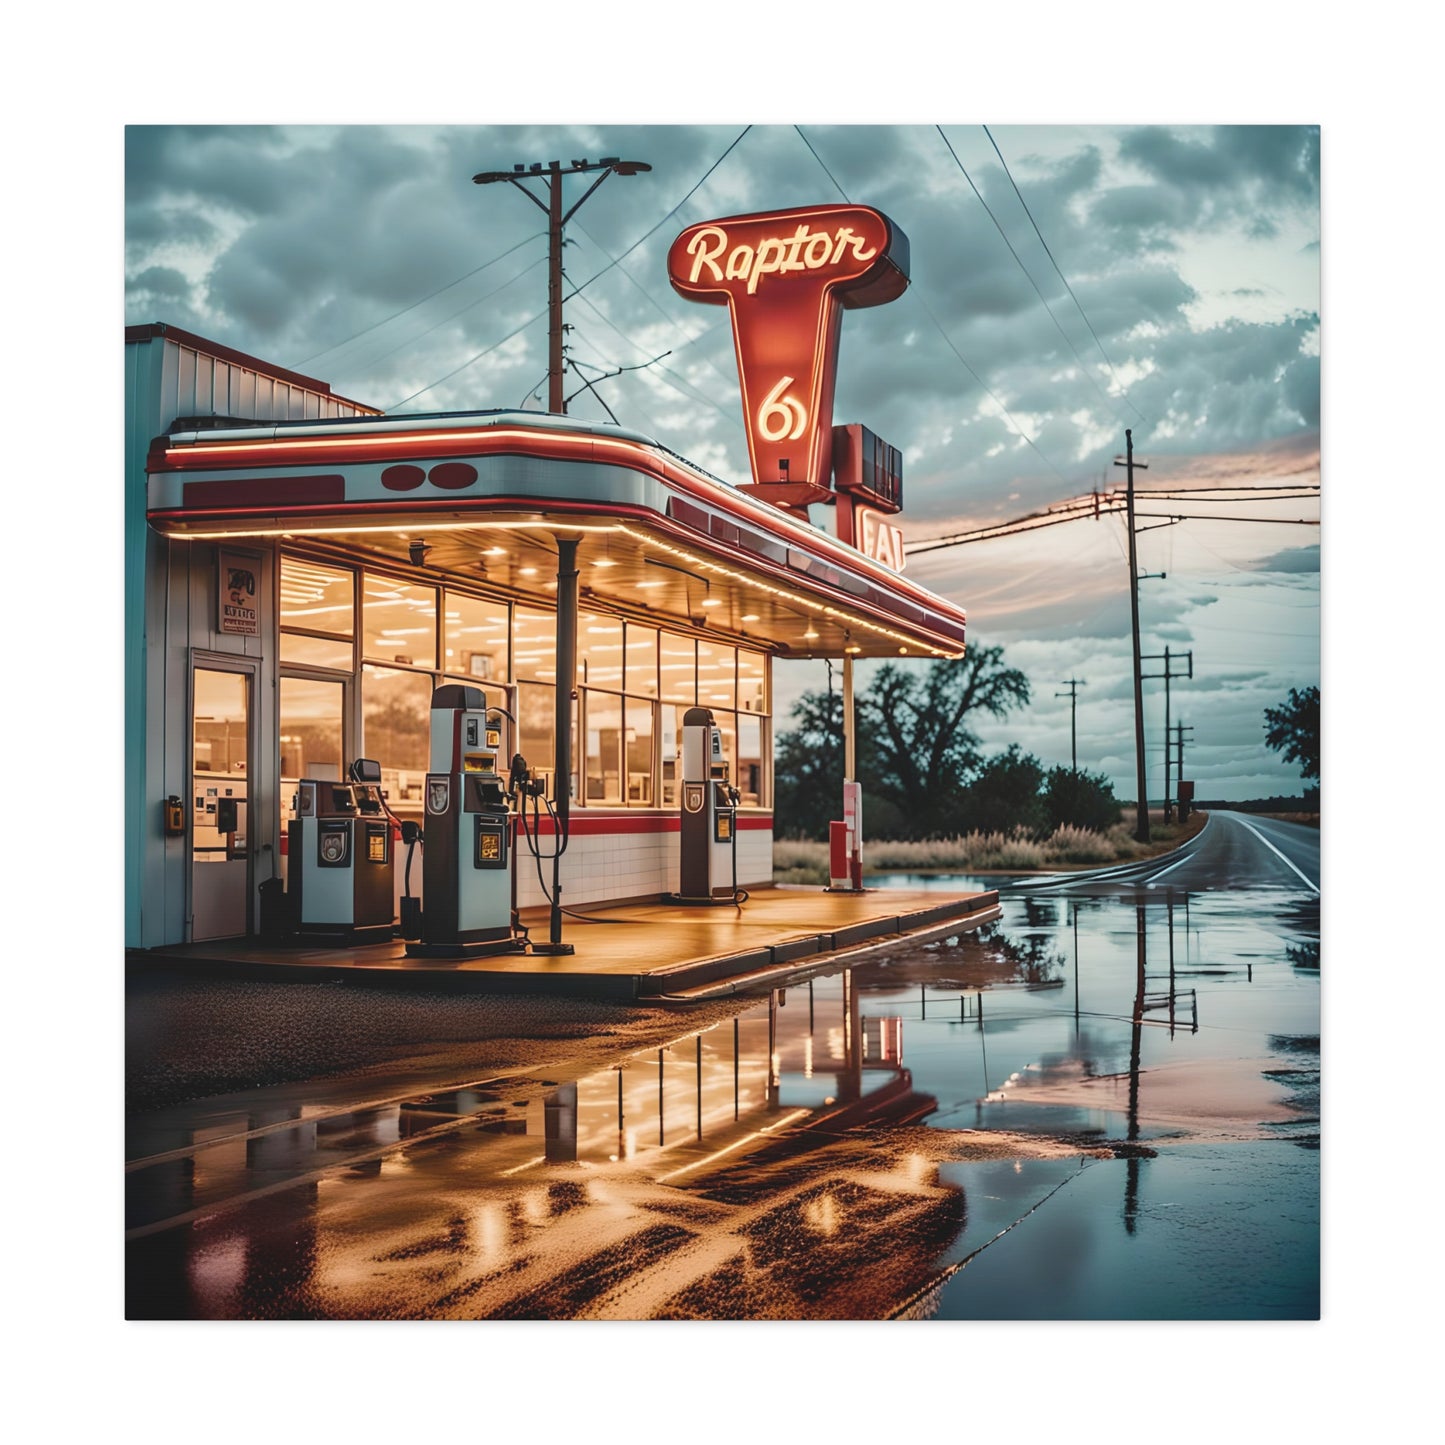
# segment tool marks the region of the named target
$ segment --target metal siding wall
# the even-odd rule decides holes
[[[152,580],[159,572],[152,560],[160,541],[147,525],[145,507],[145,457],[150,439],[158,428],[156,418],[166,381],[165,348],[148,343],[126,347],[125,382],[126,444],[123,485],[124,578],[124,773],[125,785],[124,868],[124,946],[145,947],[151,931],[146,901],[163,885],[161,858],[163,843],[158,816],[147,806],[152,794],[152,730],[148,725],[149,673],[153,662],[147,640],[164,635],[151,624]]]
[[[150,441],[181,416],[220,414],[259,420],[356,414],[356,409],[324,394],[278,382],[249,369],[205,356],[161,336],[127,344],[124,368],[126,433],[124,491],[125,823],[125,947],[152,948],[184,939],[189,860],[188,839],[164,837],[161,808],[164,797],[176,793],[189,803],[190,667],[194,648],[261,660],[251,722],[256,736],[251,833],[257,847],[272,846],[256,858],[255,882],[270,878],[276,865],[278,768],[277,661],[271,641],[275,634],[275,549],[241,545],[234,549],[260,557],[260,637],[238,638],[219,633],[216,615],[216,547],[170,542],[146,525],[146,457]]]

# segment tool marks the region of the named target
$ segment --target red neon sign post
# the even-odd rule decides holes
[[[802,506],[830,495],[832,410],[842,309],[878,305],[895,299],[908,287],[908,238],[882,213],[864,206],[838,205],[800,208],[723,219],[690,226],[674,240],[668,254],[668,279],[682,296],[708,304],[730,306],[754,482],[782,506]]]

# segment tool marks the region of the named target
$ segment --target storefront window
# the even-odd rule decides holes
[[[638,806],[653,806],[653,796],[655,703],[628,697],[624,704],[624,756],[626,776],[626,802]]]
[[[622,802],[622,699],[588,689],[586,697],[585,801],[592,804],[615,804]]]
[[[379,761],[393,806],[418,808],[430,760],[430,704],[434,688],[446,679],[487,687],[514,680],[517,733],[514,745],[535,772],[551,775],[555,766],[556,613],[495,600],[284,556],[281,563],[281,661],[288,667],[355,676],[361,662],[361,754]],[[676,808],[680,801],[682,716],[692,705],[709,708],[720,730],[730,776],[749,807],[769,804],[767,657],[707,639],[697,639],[595,611],[580,611],[577,640],[579,700],[574,701],[571,797],[578,805]],[[282,679],[280,701],[282,772],[286,779],[344,771],[349,683],[290,675]],[[361,660],[355,656],[357,592],[363,608],[359,632]]]
[[[742,712],[737,719],[737,771],[734,782],[741,795],[741,803],[746,806],[760,806],[763,800],[763,723],[760,717]]]
[[[368,573],[363,580],[363,654],[368,660],[432,669],[437,667],[437,640],[436,591]]]
[[[505,680],[508,674],[509,614],[505,604],[474,598],[448,589],[445,594],[443,670],[449,673],[466,678],[479,684],[494,680]]]
[[[582,613],[579,618],[578,643],[578,681],[587,685],[621,692],[623,685],[623,625],[620,619],[604,615]]]
[[[354,635],[354,574],[349,571],[282,555],[280,569],[280,626],[284,628],[348,638]]]
[[[660,696],[666,701],[693,703],[696,698],[696,645],[693,639],[663,631],[660,637]]]
[[[282,632],[280,640],[280,661],[285,665],[351,672],[354,666],[353,643]]]
[[[737,656],[738,680],[738,706],[740,710],[756,713],[768,712],[766,702],[766,671],[765,660],[762,655],[739,649]]]
[[[700,639],[697,644],[697,702],[713,710],[734,708],[736,704],[736,649]]]
[[[367,665],[362,670],[363,756],[381,763],[383,784],[393,807],[420,807],[429,763],[430,733],[430,708],[435,679],[430,675]]]
[[[513,611],[513,674],[515,678],[555,682],[555,645],[556,619],[554,614],[516,605]]]
[[[285,784],[304,778],[340,780],[345,774],[343,713],[346,683],[283,676],[279,682],[280,767],[285,802]]]
[[[355,584],[352,572],[282,555],[280,567],[280,660],[284,665],[352,672],[355,662],[353,649]]]
[[[555,690],[552,686],[523,682],[517,688],[518,748],[534,774],[552,774],[554,770],[556,741],[555,736]]]
[[[656,630],[630,621],[626,624],[625,643],[625,692],[652,699],[658,697],[658,634]]]

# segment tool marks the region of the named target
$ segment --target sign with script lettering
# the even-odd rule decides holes
[[[674,240],[668,254],[668,275],[675,290],[688,299],[730,307],[754,483],[771,490],[788,484],[792,500],[779,499],[783,505],[803,505],[830,495],[832,410],[842,309],[878,305],[896,299],[908,287],[908,238],[880,211],[857,205],[824,205],[727,218],[690,226]]]

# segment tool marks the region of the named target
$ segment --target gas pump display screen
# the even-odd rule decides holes
[[[720,812],[715,815],[715,824],[714,837],[717,842],[731,842],[733,819],[731,813]]]
[[[366,831],[368,862],[383,863],[388,861],[389,851],[388,847],[390,830],[388,825],[368,825]]]
[[[501,869],[507,866],[506,823],[488,821],[478,816],[476,823],[474,865],[478,869]]]

